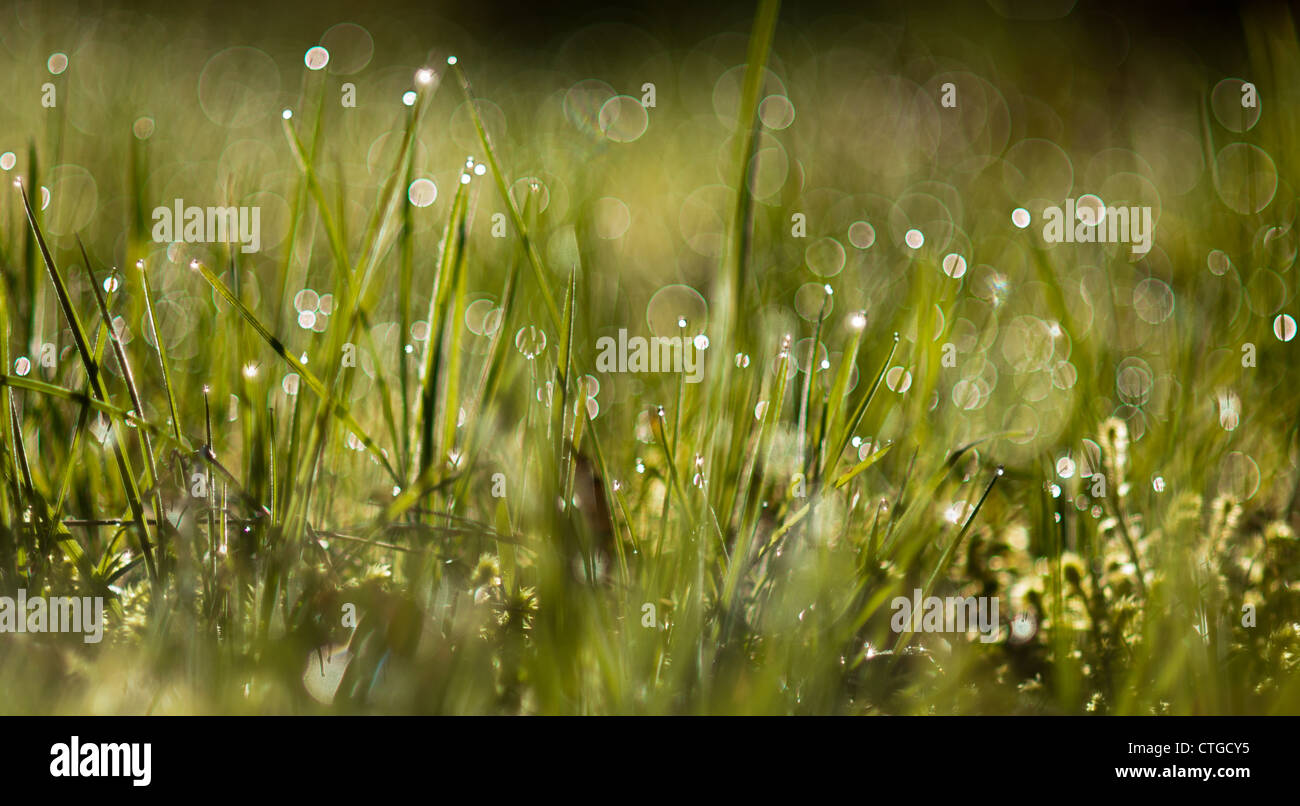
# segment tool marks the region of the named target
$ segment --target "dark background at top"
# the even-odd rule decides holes
[[[677,0],[605,2],[586,0],[519,2],[515,0],[377,0],[370,2],[331,0],[272,2],[265,0],[202,0],[195,2],[146,0],[103,0],[103,6],[96,2],[62,5],[63,13],[73,13],[77,4],[85,8],[129,7],[150,12],[163,21],[176,18],[210,22],[214,27],[296,34],[344,20],[363,21],[376,16],[394,17],[413,27],[449,19],[479,39],[542,48],[549,40],[596,22],[619,21],[633,23],[672,43],[691,42],[722,30],[747,30],[757,4],[756,0]],[[1131,34],[1176,38],[1203,51],[1210,61],[1215,52],[1240,42],[1240,7],[1251,5],[1292,5],[1266,0],[1239,4],[1196,0],[1182,3],[1133,0],[1079,0],[1072,13],[1102,11],[1123,20]],[[831,0],[787,0],[781,4],[780,31],[832,13],[845,13],[877,20],[921,20],[957,15],[975,22],[1023,28],[1028,37],[1037,23],[1002,19],[984,0],[895,0],[891,2],[835,2]]]

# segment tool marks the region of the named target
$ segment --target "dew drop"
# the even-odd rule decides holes
[[[950,253],[943,258],[942,265],[942,269],[947,276],[955,279],[959,279],[965,274],[967,267],[965,259],[960,255],[954,253]]]
[[[1297,324],[1295,319],[1289,314],[1281,314],[1274,318],[1273,329],[1276,337],[1283,342],[1289,342],[1295,338],[1297,331]]]
[[[516,334],[515,341],[516,347],[526,360],[532,360],[545,350],[547,342],[546,334],[542,329],[531,325],[520,327]]]
[[[327,49],[318,45],[312,47],[307,50],[304,56],[304,62],[307,68],[314,71],[323,69],[327,64],[329,60],[329,53]]]
[[[1056,462],[1056,471],[1058,476],[1063,479],[1068,479],[1073,477],[1076,471],[1076,466],[1074,461],[1068,456],[1063,456]]]
[[[1076,218],[1086,226],[1096,226],[1104,220],[1105,214],[1105,204],[1099,197],[1093,194],[1085,194],[1076,200]]]
[[[904,394],[910,387],[912,380],[910,372],[901,366],[894,366],[886,374],[886,383],[889,389],[899,394]]]
[[[295,310],[299,312],[309,311],[314,312],[318,310],[320,302],[320,298],[315,290],[308,288],[304,288],[296,293],[293,300]]]
[[[437,199],[437,187],[430,179],[420,178],[413,181],[408,188],[408,201],[413,205],[420,208],[428,207]]]

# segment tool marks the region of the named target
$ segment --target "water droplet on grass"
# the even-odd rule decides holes
[[[1085,194],[1076,200],[1076,218],[1087,226],[1095,226],[1101,223],[1105,216],[1105,204],[1099,197],[1093,194]]]
[[[1297,324],[1295,319],[1289,314],[1281,314],[1274,318],[1273,329],[1276,337],[1283,342],[1289,342],[1295,338],[1297,331]]]
[[[420,208],[428,207],[437,199],[437,187],[432,181],[426,178],[420,178],[413,181],[408,188],[408,201],[413,205]]]
[[[886,374],[886,384],[891,391],[895,391],[899,394],[904,394],[910,387],[912,380],[911,373],[901,366],[894,366]]]
[[[515,342],[516,347],[526,360],[532,360],[546,349],[547,337],[543,330],[535,326],[529,325],[520,328],[516,333]]]
[[[293,302],[295,310],[299,312],[308,311],[314,312],[318,310],[320,299],[316,292],[312,289],[308,288],[304,288],[295,294]]]
[[[329,63],[329,53],[327,49],[318,45],[312,47],[307,50],[304,56],[304,62],[307,68],[314,71],[323,69]]]

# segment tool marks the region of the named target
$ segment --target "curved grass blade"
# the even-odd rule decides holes
[[[66,283],[54,261],[37,222],[25,188],[20,183],[19,187],[28,220],[51,279],[64,314],[72,330],[75,343],[90,380],[91,390],[95,397],[105,401],[109,400],[101,378],[98,364],[92,355],[88,346],[84,327],[72,303]],[[151,581],[157,582],[158,574],[138,485],[123,447],[125,441],[120,422],[115,419],[112,423],[115,434],[113,443],[114,453],[126,495],[136,523],[141,551],[145,558],[145,564]]]
[[[191,267],[199,273],[226,302],[239,312],[244,319],[273,350],[286,362],[329,408],[332,413],[350,429],[397,483],[401,484],[401,479],[378,446],[355,419],[346,405],[334,398],[315,374],[287,350],[279,339],[269,332],[260,321],[211,270],[197,261],[192,261]]]
[[[119,364],[134,410],[141,413],[144,409],[131,366],[120,338],[114,327],[102,290],[96,282],[84,244],[78,235],[77,243],[83,259],[84,269],[101,315],[101,319]],[[161,545],[168,526],[162,499],[154,448],[148,431],[141,429],[139,433],[142,457],[146,473],[146,488],[152,491],[153,504],[158,538]],[[161,557],[165,560],[165,551],[160,551]]]
[[[997,482],[1004,474],[1004,468],[1000,465],[958,534],[948,543],[922,589],[922,601],[932,593],[937,579],[946,572],[952,560],[955,551],[965,537]],[[909,630],[901,635],[893,648],[894,656],[892,663],[896,664],[913,636],[913,632]]]
[[[159,333],[153,300],[153,294],[148,277],[144,260],[139,260],[136,265],[140,274],[146,310],[153,338],[171,418],[173,435],[178,443],[182,441],[179,429],[179,417],[168,362],[165,344]],[[137,412],[142,410],[137,407]]]
[[[559,333],[562,329],[562,314],[549,287],[542,261],[518,207],[511,196],[494,149],[483,124],[468,78],[457,63],[452,67],[468,102],[467,107],[479,138],[485,150],[490,170],[503,202],[507,208],[521,240],[524,250],[552,324]]]

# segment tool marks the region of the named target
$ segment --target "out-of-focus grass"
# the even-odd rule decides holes
[[[110,598],[106,639],[0,634],[0,709],[8,712],[871,713],[1270,713],[1299,711],[1294,358],[1274,319],[1294,310],[1296,97],[1285,81],[1300,52],[1289,17],[1245,17],[1249,78],[1263,99],[1259,122],[1233,104],[1231,77],[1165,44],[1107,36],[1109,22],[1070,17],[1026,30],[978,13],[914,27],[871,15],[787,24],[764,2],[744,32],[667,42],[626,24],[584,27],[532,58],[476,46],[452,26],[430,35],[394,24],[313,29],[303,41],[236,42],[186,21],[117,13],[75,20],[9,7],[0,28],[5,97],[0,142],[31,201],[30,221],[18,190],[0,196],[3,494],[0,498],[0,588]],[[1156,211],[1155,248],[1139,257],[1124,245],[1043,243],[1042,208],[1087,193]],[[179,198],[192,205],[260,205],[263,249],[151,241],[151,210]],[[619,331],[708,337],[703,379],[598,372],[596,340]],[[1001,637],[893,633],[888,602],[915,590],[999,598]],[[301,66],[316,36],[332,56],[323,72]],[[418,207],[417,179],[434,182],[437,201]],[[1016,206],[1033,214],[1028,230],[1009,223]],[[944,82],[957,86],[957,107],[940,105]],[[48,80],[58,104],[39,105]]]

